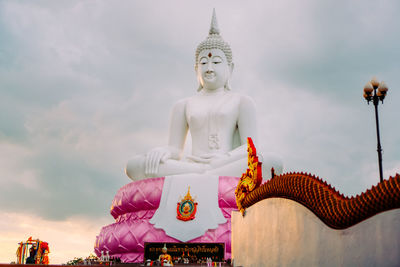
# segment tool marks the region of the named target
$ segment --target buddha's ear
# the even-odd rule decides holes
[[[229,71],[229,75],[224,86],[225,91],[229,91],[231,90],[230,83],[229,84],[230,77],[233,71],[234,67],[234,63],[232,62],[228,65]]]
[[[196,75],[199,85],[199,86],[197,90],[197,92],[201,91],[203,88],[203,86],[201,84],[201,80],[199,76],[198,69],[198,67],[196,63],[195,68]]]
[[[230,74],[232,74],[234,68],[234,64],[232,61],[231,64],[229,66]]]

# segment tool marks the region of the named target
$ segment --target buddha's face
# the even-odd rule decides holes
[[[230,76],[232,69],[233,65],[228,64],[226,57],[223,51],[219,49],[203,49],[199,54],[197,65],[197,76],[200,83],[203,88],[207,90],[215,90],[224,87],[228,80]]]

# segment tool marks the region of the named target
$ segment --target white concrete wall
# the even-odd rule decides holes
[[[248,209],[244,218],[239,212],[232,212],[232,257],[236,266],[250,267],[255,266],[400,266],[400,209],[393,210],[378,214],[354,226],[344,230],[335,230],[328,227],[317,217],[305,207],[293,201],[279,198],[272,198],[261,201]]]

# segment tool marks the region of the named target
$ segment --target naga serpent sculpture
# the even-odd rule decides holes
[[[349,197],[343,195],[325,181],[313,175],[301,172],[299,173],[288,173],[273,177],[260,186],[257,185],[257,177],[252,177],[253,171],[248,171],[242,175],[235,193],[238,207],[240,211],[244,214],[245,209],[264,199],[276,197],[290,199],[303,205],[311,211],[327,225],[332,228],[337,229],[344,229],[356,224],[381,212],[393,209],[400,208],[400,175],[398,174],[378,184],[360,195]],[[253,144],[249,142],[249,147]],[[249,159],[251,158],[249,150]]]
[[[242,203],[247,194],[252,191],[256,188],[259,187],[262,181],[262,173],[261,162],[259,162],[257,154],[256,149],[251,138],[249,136],[247,139],[248,149],[247,147],[248,155],[248,167],[245,173],[243,173],[240,179],[237,187],[235,191],[236,199],[236,203],[238,208],[240,212],[244,215],[245,208],[242,207]]]

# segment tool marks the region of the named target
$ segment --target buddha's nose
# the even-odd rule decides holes
[[[207,65],[207,72],[212,72],[213,71],[212,62],[209,62]]]

